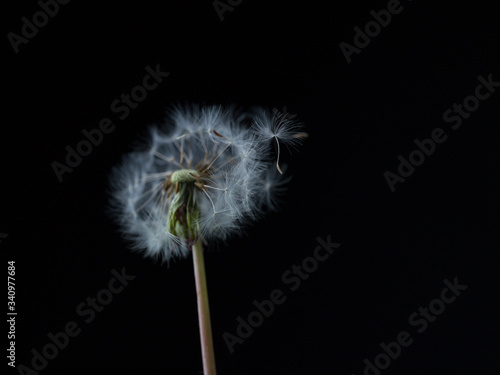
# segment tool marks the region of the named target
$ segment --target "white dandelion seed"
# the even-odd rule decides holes
[[[260,116],[256,118],[255,129],[261,140],[266,141],[273,140],[276,144],[277,152],[276,167],[280,174],[284,174],[279,165],[280,149],[280,142],[289,147],[295,147],[301,143],[303,139],[307,137],[307,133],[301,132],[302,125],[292,119],[292,116],[274,111],[272,116],[264,110],[260,110]]]
[[[132,244],[132,249],[144,251],[145,255],[165,261],[188,256],[192,245],[200,238],[207,240],[222,240],[242,230],[243,226],[255,220],[268,210],[275,208],[277,193],[283,190],[288,179],[280,177],[275,171],[282,173],[279,163],[279,143],[294,147],[306,136],[297,122],[260,109],[250,113],[238,113],[233,109],[224,109],[218,106],[175,108],[175,109],[171,113],[171,122],[150,129],[147,145],[126,156],[120,165],[113,170],[111,177],[111,210],[124,235]],[[272,155],[273,149],[271,140],[277,144],[277,155]]]

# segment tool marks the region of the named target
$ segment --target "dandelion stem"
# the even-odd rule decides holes
[[[199,322],[201,343],[203,364],[204,375],[216,375],[215,359],[213,345],[210,317],[209,303],[208,298],[206,278],[203,251],[202,241],[200,238],[192,247],[195,279],[197,295]]]

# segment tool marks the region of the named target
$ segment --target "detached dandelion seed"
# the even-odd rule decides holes
[[[195,277],[198,299],[198,307],[204,374],[215,374],[215,367],[202,244],[224,240],[235,234],[241,233],[244,227],[262,216],[266,211],[275,209],[277,196],[284,188],[289,179],[281,176],[285,168],[280,167],[280,145],[297,146],[307,135],[300,124],[284,116],[278,116],[262,109],[246,113],[214,106],[192,107],[172,109],[169,122],[159,127],[151,127],[148,142],[126,156],[111,174],[110,205],[112,216],[119,225],[123,236],[130,242],[132,249],[143,252],[145,256],[167,262],[193,254]],[[273,150],[278,152],[272,157]]]

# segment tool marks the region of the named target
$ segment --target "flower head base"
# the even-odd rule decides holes
[[[146,250],[146,255],[167,260],[188,255],[191,246],[201,238],[208,240],[225,240],[230,234],[241,233],[245,225],[258,218],[266,211],[275,207],[276,193],[282,191],[288,179],[281,176],[282,171],[279,165],[279,143],[296,146],[307,134],[299,132],[300,124],[274,116],[263,110],[244,114],[214,106],[199,108],[177,109],[172,112],[172,122],[160,127],[151,127],[148,145],[126,156],[120,165],[114,169],[111,178],[111,204],[112,212],[124,235],[131,240],[135,249]],[[274,142],[277,146],[278,154],[271,158]]]
[[[199,234],[199,222],[201,215],[196,192],[197,187],[202,185],[198,182],[201,178],[197,171],[186,169],[175,171],[169,179],[168,176],[164,183],[164,186],[170,185],[169,189],[175,189],[175,194],[167,213],[169,227],[168,228],[169,232],[178,237],[186,239],[186,245],[192,245],[198,240]]]

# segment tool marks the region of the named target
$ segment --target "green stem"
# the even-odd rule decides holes
[[[192,246],[195,279],[197,295],[198,310],[200,333],[203,363],[204,375],[216,375],[215,360],[211,327],[209,305],[205,269],[203,251],[202,240],[200,239]]]

